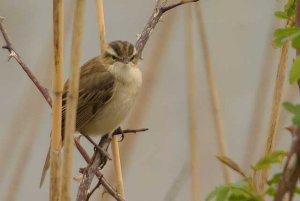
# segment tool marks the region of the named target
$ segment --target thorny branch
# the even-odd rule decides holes
[[[167,0],[158,0],[155,7],[153,12],[145,27],[140,35],[138,35],[138,39],[135,45],[136,48],[139,56],[141,59],[142,55],[142,52],[152,32],[164,13],[178,6],[188,3],[200,1],[198,0],[181,0],[180,2],[172,4],[167,6]]]
[[[40,92],[42,94],[49,105],[51,108],[52,106],[52,101],[51,97],[48,92],[46,88],[45,88],[40,84],[38,80],[34,75],[30,69],[23,61],[20,56],[16,51],[13,46],[9,38],[8,34],[5,29],[3,24],[4,18],[0,16],[0,30],[2,34],[5,41],[6,45],[1,48],[3,48],[8,50],[9,52],[9,59],[12,58],[14,58],[20,65],[28,76],[36,86]]]
[[[293,133],[293,140],[290,152],[288,158],[284,167],[284,170],[281,179],[279,183],[278,189],[275,196],[274,201],[284,201],[282,200],[292,201],[297,183],[299,179],[300,175],[300,127],[297,127]]]

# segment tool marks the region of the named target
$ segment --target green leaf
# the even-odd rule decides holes
[[[300,114],[295,114],[297,115],[294,115],[292,119],[293,123],[293,124],[298,125],[300,125]]]
[[[292,42],[292,47],[295,48],[295,49],[300,47],[300,37],[297,37],[293,39]]]
[[[219,190],[219,187],[216,188],[216,189],[209,193],[207,197],[206,196],[205,201],[209,201],[213,200],[213,197],[214,199],[217,195]]]
[[[287,155],[287,153],[283,151],[276,151],[269,154],[259,161],[256,165],[252,166],[252,169],[256,171],[265,169],[270,167],[271,165],[276,163],[281,164],[283,159],[283,157]]]
[[[292,84],[298,80],[300,79],[300,56],[296,57],[296,58],[292,65],[289,76],[289,80],[290,84]]]
[[[225,186],[221,187],[218,191],[218,192],[216,196],[216,201],[226,201],[230,190],[230,186]]]
[[[296,27],[288,27],[286,28],[278,29],[274,32],[274,36],[273,45],[279,47],[283,45],[287,42],[291,40],[292,41],[297,40],[293,43],[297,46],[298,45],[298,41],[300,38],[300,28]]]
[[[267,183],[269,186],[276,184],[278,184],[281,178],[282,174],[283,173],[275,173],[277,174],[273,174],[271,179],[268,180]]]
[[[296,4],[296,0],[289,0],[284,7],[285,12],[288,16],[290,18],[295,16],[295,10]]]
[[[283,107],[291,113],[294,114],[300,114],[300,104],[297,104],[295,105],[289,102],[284,102],[283,105]]]
[[[274,197],[277,190],[277,189],[273,187],[269,187],[266,192],[268,195]]]
[[[286,12],[280,11],[276,11],[274,14],[275,16],[281,19],[288,19],[288,16]]]

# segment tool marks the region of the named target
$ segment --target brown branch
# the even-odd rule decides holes
[[[168,2],[165,0],[158,0],[155,7],[153,12],[150,18],[147,23],[142,32],[139,36],[137,41],[135,45],[138,52],[139,57],[141,58],[142,56],[142,52],[149,38],[155,27],[160,20],[163,14],[168,11],[178,6],[188,3],[200,1],[198,0],[181,0],[180,2],[172,4],[168,6],[164,5]]]
[[[99,180],[99,184],[100,182],[101,184],[108,193],[118,201],[125,201],[116,191],[109,183],[105,178],[102,173],[98,170],[97,170],[95,174]],[[77,148],[80,153],[88,164],[92,163],[91,162],[91,159],[85,149],[81,146],[79,142],[79,138],[74,138],[74,141]],[[87,195],[88,199],[92,194],[92,192]]]
[[[283,173],[279,183],[278,189],[275,196],[274,201],[280,201],[285,200],[292,201],[297,183],[298,180],[300,176],[300,127],[297,127],[296,131],[293,134],[293,140],[290,152],[287,160],[285,164]]]
[[[47,89],[42,86],[34,75],[30,69],[23,61],[18,53],[17,53],[10,40],[7,32],[3,24],[4,18],[0,16],[0,30],[3,36],[6,45],[1,48],[3,48],[8,50],[10,54],[9,55],[9,59],[13,57],[20,65],[25,72],[35,85],[43,96],[49,105],[51,108],[52,106],[52,101],[51,97],[48,92]]]
[[[87,153],[81,146],[78,140],[79,139],[74,139],[77,148],[88,164],[88,167],[84,170],[83,174],[83,178],[79,187],[78,193],[77,196],[77,201],[85,201],[90,196],[88,192],[88,188],[89,189],[93,179],[95,175],[102,181],[102,184],[109,193],[116,199],[122,201],[124,201],[120,194],[115,191],[111,186],[104,178],[100,172],[98,167],[103,166],[103,164],[107,161],[103,160],[103,155],[96,149],[94,153],[93,159],[90,159],[90,158]],[[149,129],[135,129],[137,130],[128,129],[123,131],[119,129],[116,129],[112,134],[112,135],[116,135],[129,133],[133,133],[142,132],[147,130]],[[101,147],[101,148],[105,145],[109,145],[112,139],[108,137],[102,137],[101,140],[97,146]]]

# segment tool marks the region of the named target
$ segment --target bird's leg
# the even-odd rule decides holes
[[[110,156],[106,150],[103,150],[102,146],[101,148],[101,143],[102,139],[104,136],[102,137],[100,142],[98,146],[89,136],[85,135],[83,135],[87,140],[91,142],[98,151],[100,151],[101,154],[106,156],[109,160],[112,160]]]
[[[111,137],[110,139],[109,134],[105,134],[104,137],[103,135],[99,143],[99,146],[106,151],[106,154],[111,141]],[[101,169],[106,165],[107,161],[107,156],[103,154],[102,153],[103,152],[100,152],[101,154],[101,163],[99,167]]]
[[[121,135],[121,139],[118,141],[121,142],[123,141],[125,136],[123,130],[122,131],[121,127],[118,127],[113,133],[112,135]]]

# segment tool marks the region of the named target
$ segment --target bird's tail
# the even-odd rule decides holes
[[[42,187],[48,168],[49,170],[50,162],[50,147],[49,147],[46,159],[44,165],[42,172],[41,178],[40,181],[40,188]]]

